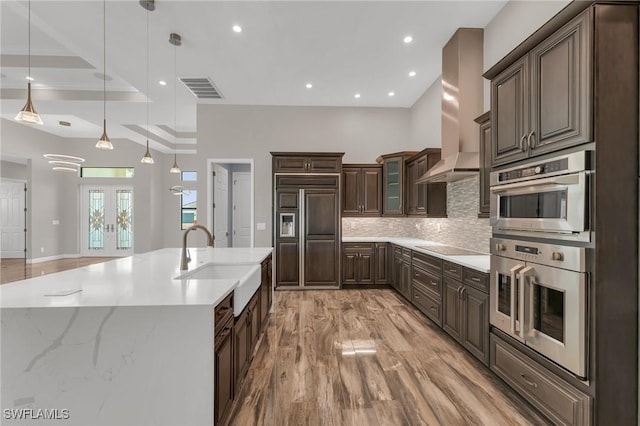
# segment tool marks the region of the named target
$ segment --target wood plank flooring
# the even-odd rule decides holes
[[[228,420],[228,425],[345,425],[364,426],[385,425],[539,425],[547,423],[487,369],[433,323],[412,307],[392,290],[367,290],[279,291],[275,293],[274,310]]]
[[[75,258],[62,259],[44,262],[28,264],[22,259],[0,259],[0,284],[12,282],[34,277],[76,268],[115,259],[114,257],[81,257]]]

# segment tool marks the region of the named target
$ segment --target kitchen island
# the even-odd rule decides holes
[[[180,279],[180,249],[164,249],[0,286],[1,327],[0,357],[2,424],[45,424],[42,419],[55,419],[56,424],[83,425],[121,425],[130,424],[185,425],[214,424],[214,308],[228,295],[239,287],[272,252],[272,248],[191,248],[190,272],[186,278]],[[219,278],[201,277],[197,272],[212,264],[247,265],[245,276]]]

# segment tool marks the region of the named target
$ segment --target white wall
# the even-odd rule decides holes
[[[0,163],[0,176],[3,178],[18,180],[22,180],[26,181],[28,177],[28,172],[26,164],[17,163],[9,161],[2,160]]]
[[[441,112],[442,86],[441,77],[438,77],[410,109],[410,150],[420,151],[425,148],[430,147],[438,148],[441,147]]]
[[[66,139],[8,120],[2,120],[1,137],[1,156],[28,159],[27,172],[27,206],[29,210],[27,251],[30,259],[53,256],[79,254],[79,211],[78,186],[82,183],[107,183],[122,182],[122,179],[81,179],[73,174],[53,171],[42,154],[49,153],[76,155],[85,158],[87,166],[122,166],[135,168],[135,177],[125,183],[134,185],[134,206],[135,252],[141,252],[161,248],[163,243],[162,231],[164,227],[162,207],[165,199],[163,173],[168,175],[169,166],[162,167],[162,163],[168,162],[165,155],[152,151],[152,155],[160,165],[149,166],[138,163],[146,148],[141,145],[126,141],[114,141],[115,149],[111,151],[102,151],[95,148],[94,140]],[[60,220],[59,225],[53,225],[52,220]],[[39,251],[42,246],[45,252]]]
[[[553,0],[513,1],[508,2],[494,18],[486,25],[484,33],[484,71],[489,69],[543,25],[568,4],[571,0]],[[485,79],[484,96],[484,110],[490,110],[490,82]]]
[[[346,152],[343,161],[347,163],[373,163],[378,155],[407,149],[409,145],[409,110],[401,108],[285,107],[198,105],[198,154],[188,160],[203,177],[198,182],[198,201],[199,217],[202,222],[210,214],[206,199],[199,194],[206,194],[206,159],[217,158],[254,158],[255,200],[255,221],[265,223],[267,230],[255,232],[255,246],[271,246],[271,214],[272,202],[271,151],[307,151]],[[164,243],[168,246],[178,245],[180,233],[172,230],[170,223],[166,230],[168,236]]]

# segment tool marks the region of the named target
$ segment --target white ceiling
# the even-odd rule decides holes
[[[111,138],[127,138],[144,145],[146,129],[145,100],[149,99],[150,140],[152,148],[172,153],[174,140],[172,128],[178,128],[177,152],[193,152],[196,127],[196,100],[179,81],[176,87],[178,108],[174,127],[174,47],[168,43],[169,32],[178,32],[184,44],[177,48],[177,77],[209,77],[225,99],[201,102],[232,105],[270,105],[410,107],[440,74],[442,47],[458,27],[485,27],[507,1],[184,1],[156,1],[156,10],[149,13],[150,90],[146,90],[146,12],[137,1],[108,0],[107,5],[107,105],[108,133]],[[103,80],[96,77],[103,68],[103,2],[95,0],[77,1],[33,0],[31,6],[31,37],[32,71],[35,107],[46,122],[42,129],[61,136],[99,138],[103,113],[102,92]],[[2,0],[0,4],[1,26],[1,117],[10,119],[24,105],[27,43],[27,1]],[[72,123],[71,128],[62,130],[57,126],[61,116]],[[240,34],[231,30],[236,23],[244,29]],[[413,36],[412,44],[402,42],[405,35]],[[169,84],[160,87],[158,80],[164,80]],[[314,84],[312,89],[304,88],[307,82]],[[413,69],[415,77],[407,76]]]

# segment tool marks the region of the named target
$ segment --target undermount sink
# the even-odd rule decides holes
[[[241,265],[233,264],[206,264],[192,271],[176,277],[176,279],[235,279],[239,280],[239,284],[234,290],[234,316],[239,316],[242,311],[246,306],[255,292],[260,287],[261,281],[261,266],[258,264]]]

